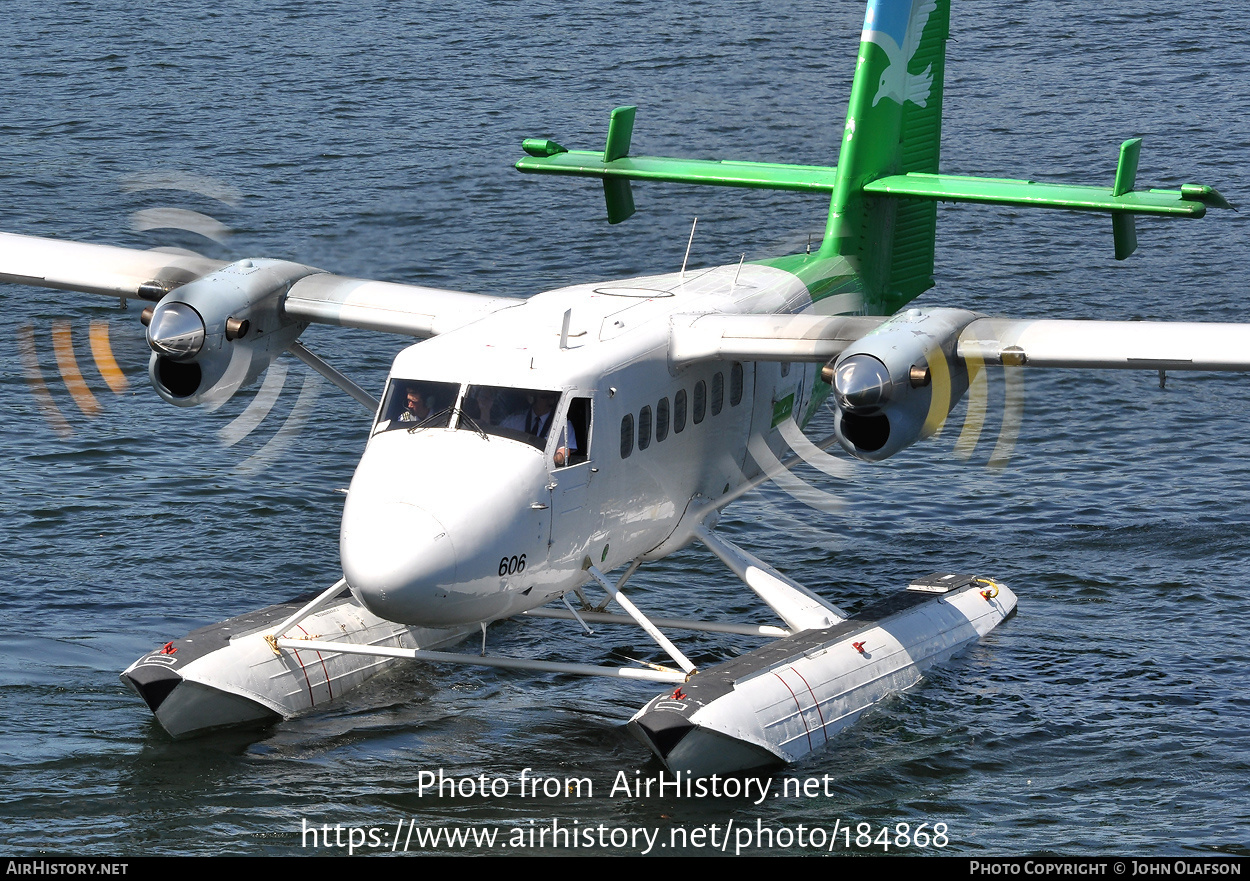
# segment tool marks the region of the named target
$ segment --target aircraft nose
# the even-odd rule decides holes
[[[371,439],[353,477],[344,506],[339,549],[345,577],[360,601],[375,614],[395,622],[432,628],[457,627],[506,616],[515,604],[531,603],[530,594],[537,586],[542,591],[550,518],[544,454],[527,444],[468,431],[435,429],[381,431]]]
[[[441,586],[454,585],[457,580],[457,555],[449,533],[433,515],[418,506],[396,501],[365,506],[345,512],[340,546],[341,558],[345,578],[363,604],[377,615],[395,621],[417,623]]]

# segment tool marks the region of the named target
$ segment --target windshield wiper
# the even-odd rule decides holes
[[[458,425],[463,425],[467,422],[471,430],[485,440],[489,441],[489,435],[473,418],[467,415],[462,408],[457,411],[459,416]]]
[[[449,406],[439,411],[431,414],[407,429],[410,434],[422,429],[435,426],[438,421],[441,417],[449,416],[453,408]]]

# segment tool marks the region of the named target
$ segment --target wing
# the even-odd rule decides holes
[[[677,365],[709,360],[737,361],[826,362],[839,356],[847,347],[886,321],[885,317],[847,316],[827,316],[812,314],[677,314],[671,321],[669,357]]]
[[[953,348],[958,359],[1009,367],[1116,368],[1120,369],[1250,371],[1250,324],[1222,323],[990,318],[966,311],[969,321],[958,329]],[[674,316],[670,333],[671,359],[679,365],[709,360],[826,362],[834,360],[882,326],[899,323],[899,316],[892,318],[864,316],[691,314]],[[932,339],[925,349],[910,353],[919,357],[935,347],[950,347],[951,341]],[[910,310],[922,314],[957,310]]]
[[[150,372],[156,391],[167,401],[182,406],[219,402],[255,380],[277,356],[288,349],[371,407],[371,398],[296,342],[309,323],[332,324],[424,338],[460,327],[521,301],[457,291],[336,276],[305,265],[285,261],[253,259],[228,264],[183,251],[149,251],[0,233],[0,281],[151,301],[157,305],[143,313],[153,354]]]
[[[221,268],[225,263],[185,252],[129,249],[111,246],[79,243],[0,232],[0,281],[17,284],[149,300],[158,299],[170,290]]]
[[[889,318],[795,316],[676,315],[670,337],[674,361],[684,363],[707,360],[826,362],[821,375],[830,388],[839,414],[835,424],[838,441],[852,455],[872,461],[882,460],[936,431],[963,396],[975,371],[988,364],[1010,368],[1073,368],[1250,371],[1250,324],[1169,322],[997,319],[958,309],[941,308],[928,310],[908,309]]]
[[[957,351],[960,359],[978,359],[985,363],[1008,366],[1166,370],[1250,371],[1250,324],[1127,321],[1021,320],[982,318],[972,322],[960,335]]]
[[[225,268],[229,264],[184,251],[142,250],[0,233],[0,282],[100,294],[158,302],[170,292]],[[517,300],[413,285],[372,281],[338,276],[295,264],[287,264],[290,275],[303,272],[281,296],[282,312],[298,323],[322,323],[395,333],[425,338],[462,326],[499,309],[517,305]]]
[[[501,309],[517,306],[520,300],[450,290],[350,278],[321,272],[298,280],[284,297],[283,308],[287,315],[299,321],[328,324],[401,334],[424,338],[440,334],[468,324]]]

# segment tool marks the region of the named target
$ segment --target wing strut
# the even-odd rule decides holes
[[[714,533],[705,526],[699,525],[693,529],[694,535],[781,617],[788,627],[794,632],[826,628],[845,620],[848,616],[839,609],[763,561]]]
[[[377,412],[381,402],[371,396],[368,392],[297,341],[288,346],[288,351],[306,365],[323,376],[340,389],[360,403],[372,414]]]
[[[697,672],[692,662],[648,620],[646,616],[614,586],[598,568],[592,565],[586,570],[604,589],[652,638],[689,676]]]

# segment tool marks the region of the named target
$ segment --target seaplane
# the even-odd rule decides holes
[[[698,775],[742,772],[800,760],[870,708],[979,639],[1016,611],[1010,587],[977,572],[914,573],[852,615],[715,531],[722,509],[800,462],[826,467],[833,449],[877,463],[937,433],[985,369],[1248,370],[1250,325],[1004,318],[958,308],[912,308],[910,302],[933,285],[938,201],[1107,213],[1117,259],[1136,250],[1136,215],[1194,219],[1229,203],[1211,186],[1190,183],[1170,191],[1137,187],[1141,140],[1123,142],[1110,186],[955,176],[938,167],[950,0],[869,0],[837,165],[829,167],[634,155],[635,107],[611,110],[603,150],[569,149],[551,138],[527,139],[517,170],[600,180],[610,224],[633,216],[635,180],[824,194],[830,202],[823,237],[793,255],[616,280],[581,282],[521,299],[346,277],[282,259],[215,260],[193,255],[0,234],[0,281],[142,301],[152,387],[170,405],[214,407],[258,380],[279,356],[289,352],[361,404],[370,413],[372,429],[346,496],[340,535],[342,579],[322,590],[166,640],[120,674],[173,737],[294,716],[324,705],[393,664],[414,661],[621,678],[663,688],[627,724],[668,769]],[[627,582],[642,567],[691,544],[701,545],[776,614],[776,623],[665,618],[630,601]],[[487,625],[519,614],[564,618],[570,626],[620,624],[640,627],[670,660],[622,666],[531,660],[488,651]],[[406,335],[418,341],[399,352],[378,398],[299,342],[313,323]],[[761,647],[700,670],[669,635],[679,631],[747,634],[763,638]],[[832,434],[812,440],[802,431],[825,406],[834,410]],[[480,652],[452,650],[480,637]]]

